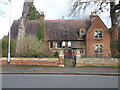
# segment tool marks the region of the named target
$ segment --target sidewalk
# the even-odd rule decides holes
[[[83,67],[79,68],[81,67],[77,68],[79,67],[71,68],[63,68],[53,67],[49,67],[33,66],[19,66],[15,65],[17,66],[13,65],[2,65],[4,66],[0,67],[2,70],[2,72],[0,72],[2,74],[55,74],[60,75],[58,74],[69,75],[111,75],[118,76],[118,69],[104,68],[99,68],[87,67]]]

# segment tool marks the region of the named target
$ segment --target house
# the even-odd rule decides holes
[[[80,19],[61,20],[44,20],[44,15],[41,15],[40,19],[44,22],[45,29],[44,34],[44,39],[49,45],[49,49],[53,51],[54,52],[59,52],[63,49],[66,57],[76,56],[76,53],[79,52],[80,52],[81,57],[91,57],[89,58],[98,57],[111,57],[110,42],[110,36],[108,28],[106,26],[99,16],[95,13],[95,12],[91,14],[89,19],[80,20]],[[38,30],[39,30],[40,20],[28,20],[26,22],[26,29],[25,33],[28,35],[33,34],[37,34]],[[11,37],[13,38],[17,38],[18,32],[19,22],[20,24],[19,20],[15,21],[14,21],[11,27]]]

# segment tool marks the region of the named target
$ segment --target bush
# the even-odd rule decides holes
[[[2,57],[2,40],[0,38],[0,57]]]
[[[8,55],[8,46],[9,38],[7,37],[2,39],[2,44],[1,42],[2,46],[2,50],[0,51],[2,51],[2,55],[3,57],[7,57]],[[10,52],[12,57],[16,56],[15,55],[15,50],[16,44],[15,46],[15,41],[16,40],[12,39],[11,39],[10,43],[11,41],[10,46]]]
[[[36,36],[32,35],[29,35],[25,37],[20,40],[20,42],[17,42],[19,46],[18,50],[17,48],[16,56],[23,57],[40,57],[38,58],[47,57],[53,57],[54,56],[48,49],[48,44],[45,42],[39,41]]]

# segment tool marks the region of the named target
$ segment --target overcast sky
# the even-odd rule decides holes
[[[45,15],[45,19],[48,20],[49,18],[49,20],[53,19],[51,20],[56,19],[61,19],[63,15],[64,17],[65,15],[65,19],[69,19],[68,15],[70,10],[70,0],[34,0],[34,4],[36,7],[38,11],[44,11]],[[8,4],[7,6],[0,3],[0,10],[3,10],[5,14],[3,15],[5,16],[0,16],[0,38],[4,37],[3,36],[8,34],[10,24],[11,25],[13,21],[14,20],[15,20],[19,19],[22,13],[24,0],[12,0],[11,7],[12,5],[11,10],[11,24],[10,23],[10,16],[9,18],[10,14],[9,15],[10,11],[9,13],[10,9]],[[110,20],[109,13],[104,13],[104,15],[100,15],[101,18],[107,26],[109,29],[110,27]],[[84,18],[89,16],[90,15],[90,11],[88,10],[87,14],[82,16],[81,17],[85,16],[84,17]]]

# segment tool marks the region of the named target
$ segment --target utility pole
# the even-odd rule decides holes
[[[9,18],[9,30],[10,28],[9,32],[9,36],[8,49],[8,63],[10,63],[10,44],[11,32],[11,28],[10,30],[11,24],[11,0],[9,0],[10,6],[10,10],[9,15],[10,13]]]

